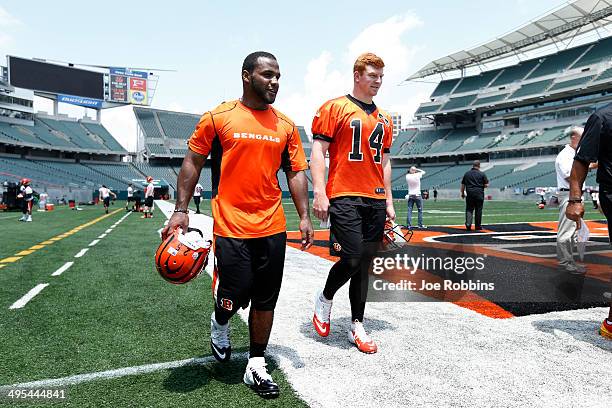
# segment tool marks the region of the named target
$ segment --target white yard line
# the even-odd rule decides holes
[[[98,242],[99,244],[100,239],[96,239],[92,241],[88,246],[90,247],[95,246]]]
[[[25,295],[8,308],[11,309],[18,309],[22,308],[33,298],[39,293],[47,286],[50,284],[45,283],[43,284],[39,284],[33,288]]]
[[[82,249],[73,257],[78,258],[79,258],[83,256],[88,250],[90,248],[84,248]]]
[[[98,239],[102,239],[108,235],[105,233],[104,233],[97,237]]]
[[[36,381],[0,386],[0,391],[12,388],[33,388],[60,387],[93,381],[124,377],[126,376],[147,374],[159,371],[182,367],[208,364],[215,361],[214,357],[210,356],[208,357],[187,359],[168,362],[128,367],[104,371],[82,374],[60,378],[40,380]],[[232,358],[245,359],[249,356],[247,352],[232,354]]]
[[[75,263],[73,262],[66,262],[66,263],[52,274],[52,276],[58,276],[60,275],[68,269]]]

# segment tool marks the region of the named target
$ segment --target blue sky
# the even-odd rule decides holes
[[[328,99],[351,91],[351,64],[360,52],[372,51],[382,56],[386,63],[384,87],[374,101],[387,110],[401,112],[405,120],[432,91],[434,84],[412,83],[400,86],[402,80],[432,60],[462,49],[477,45],[514,29],[563,3],[557,0],[457,1],[387,1],[213,2],[209,1],[89,2],[77,1],[33,2],[19,1],[0,1],[0,64],[5,65],[4,54],[88,64],[171,69],[177,72],[161,72],[153,107],[199,113],[212,108],[222,101],[238,98],[241,93],[240,69],[244,56],[253,51],[266,49],[278,57],[282,75],[279,94],[275,106],[308,129],[316,108]],[[103,122],[125,147],[133,149],[136,142],[135,121],[130,107],[110,109],[103,112]],[[81,117],[85,109],[62,106],[59,112]],[[37,97],[34,108],[48,111],[51,105]]]

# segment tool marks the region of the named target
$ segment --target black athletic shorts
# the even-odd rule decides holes
[[[201,200],[201,196],[194,196],[193,199],[195,204],[198,205],[199,205]]]
[[[128,202],[132,202],[136,201],[134,197],[132,196],[133,197],[128,197],[127,200]]]
[[[364,197],[356,197],[349,196],[331,199],[329,211],[331,224],[330,231],[330,255],[350,258],[361,257],[363,251],[363,242],[381,242],[383,238],[386,215],[386,201],[382,199],[376,199]]]
[[[241,307],[247,307],[250,301],[254,310],[267,311],[274,310],[279,295],[283,274],[286,244],[286,232],[260,238],[242,239],[214,236],[215,270],[213,280],[213,289],[217,306],[231,312],[235,312]]]
[[[144,205],[147,207],[151,208],[153,205],[153,201],[154,201],[152,196],[148,197],[146,197],[145,200]]]
[[[103,199],[104,206],[108,207],[110,204],[110,196]]]

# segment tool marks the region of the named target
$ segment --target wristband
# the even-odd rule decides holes
[[[569,203],[582,203],[582,197],[578,198],[579,197],[570,197],[568,200]]]
[[[175,213],[181,213],[188,214],[189,212],[189,210],[187,209],[176,209],[175,207],[174,212]]]

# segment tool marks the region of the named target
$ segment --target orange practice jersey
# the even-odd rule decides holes
[[[326,193],[329,199],[344,196],[358,196],[385,199],[382,163],[383,154],[388,153],[392,142],[393,124],[389,114],[377,108],[370,115],[349,96],[344,96],[326,102],[317,112],[313,120],[312,131],[314,137],[329,142],[329,172]]]
[[[206,156],[211,153],[213,191],[212,208],[214,223],[214,235],[236,238],[254,238],[272,235],[286,230],[286,223],[281,201],[282,194],[277,177],[278,170],[282,168],[286,170],[300,171],[308,168],[298,131],[293,122],[270,106],[267,110],[254,110],[247,107],[238,100],[222,104],[210,112],[206,112],[201,118],[188,144],[192,151]]]

